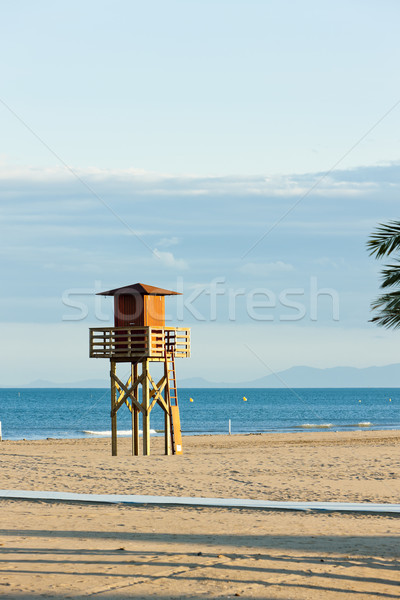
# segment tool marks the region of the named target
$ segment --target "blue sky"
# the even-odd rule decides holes
[[[399,362],[398,334],[368,324],[370,300],[378,294],[379,264],[367,255],[364,243],[378,222],[398,217],[400,174],[400,87],[396,75],[400,58],[396,26],[400,16],[399,4],[354,1],[349,3],[232,1],[64,2],[16,2],[1,4],[0,47],[6,59],[1,68],[0,117],[1,138],[0,159],[1,348],[0,383],[5,385],[45,378],[62,382],[108,375],[107,361],[88,360],[87,327],[112,324],[110,301],[94,302],[94,292],[138,281],[184,291],[183,300],[167,300],[170,322],[193,327],[193,357],[179,363],[180,376],[203,376],[212,380],[247,380],[299,364],[322,367],[341,365],[366,366]]]

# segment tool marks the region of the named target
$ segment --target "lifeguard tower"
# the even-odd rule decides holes
[[[112,455],[117,456],[117,412],[123,405],[127,406],[132,415],[132,455],[139,455],[139,414],[142,413],[143,435],[143,455],[150,455],[150,413],[157,403],[164,412],[165,422],[165,454],[182,454],[182,444],[175,367],[175,358],[185,358],[190,356],[190,328],[165,327],[165,296],[180,295],[176,292],[140,283],[98,293],[100,295],[114,297],[114,328],[90,328],[90,358],[108,358],[110,362],[111,392],[111,421]],[[126,384],[117,377],[117,363],[130,363],[131,369],[130,376]],[[150,362],[164,363],[164,374],[156,384],[150,373]],[[141,384],[142,390],[141,399],[138,392]]]

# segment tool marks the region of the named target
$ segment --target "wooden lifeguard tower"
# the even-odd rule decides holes
[[[185,358],[190,356],[190,328],[165,327],[165,296],[180,295],[176,292],[139,283],[99,293],[99,295],[114,297],[114,328],[90,328],[90,358],[108,358],[110,362],[111,392],[111,421],[112,455],[117,456],[117,412],[123,405],[127,406],[132,415],[132,455],[139,455],[139,414],[142,413],[143,435],[143,455],[150,455],[150,414],[156,403],[164,410],[165,424],[165,454],[182,454],[182,444],[175,369],[175,358]],[[126,384],[117,377],[116,368],[118,363],[130,363],[131,367],[130,376]],[[164,374],[156,384],[150,373],[150,362],[164,363]],[[142,388],[141,400],[138,392],[140,384]]]

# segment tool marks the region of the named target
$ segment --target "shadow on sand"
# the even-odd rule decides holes
[[[342,593],[344,598],[398,598],[398,564],[396,550],[398,541],[396,536],[329,536],[207,535],[78,531],[22,530],[0,529],[0,536],[4,545],[0,547],[0,596],[10,600],[36,597],[32,594],[17,593],[5,583],[11,567],[12,577],[32,575],[59,577],[63,576],[98,579],[101,585],[106,577],[108,591],[86,592],[83,597],[98,597],[117,598],[129,592],[129,598],[157,598],[161,600],[176,598],[188,600],[199,596],[193,595],[135,594],[135,578],[151,585],[166,579],[184,590],[185,585],[205,590],[204,584],[231,584],[233,592],[223,597],[234,597],[238,585],[241,590],[240,596],[243,600],[255,596],[246,595],[246,587],[262,586],[266,592],[261,597],[266,600],[277,596],[268,595],[268,586],[278,585],[290,594],[293,588],[308,590],[316,599],[326,592]],[[33,544],[29,547],[7,546],[7,537],[45,539],[46,547]],[[52,547],[50,540],[69,539],[68,547]],[[42,594],[37,597],[67,598],[67,592],[58,595],[56,590],[50,594]],[[96,539],[97,548],[90,548],[90,539]],[[129,549],[130,543],[135,543],[135,549]],[[173,543],[176,550],[167,549]],[[77,547],[70,548],[74,539]],[[372,591],[366,591],[366,586],[370,586]],[[70,598],[80,598],[75,593]],[[214,598],[211,592],[206,598]]]

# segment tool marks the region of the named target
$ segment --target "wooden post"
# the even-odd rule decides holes
[[[145,376],[142,383],[142,405],[144,410],[142,419],[143,423],[143,455],[150,455],[150,418],[149,407],[150,403],[149,394],[148,364],[149,362],[148,360],[144,360],[142,364],[143,366],[143,371],[142,371]]]
[[[111,418],[111,426],[112,448],[112,456],[117,456],[117,413],[112,413]],[[113,411],[114,407],[116,403],[116,386],[115,381],[113,377],[116,373],[116,362],[112,360],[110,362],[111,384],[111,411]]]
[[[172,454],[171,445],[171,427],[170,414],[167,412],[165,412],[165,455],[170,455]]]
[[[172,450],[171,441],[172,443],[171,434],[171,424],[170,403],[169,392],[168,379],[169,375],[168,370],[168,364],[167,355],[165,355],[164,370],[164,375],[166,379],[166,385],[164,391],[164,397],[167,410],[164,415],[165,419],[165,424],[164,428],[165,436],[165,455],[172,455]]]
[[[132,456],[139,456],[139,411],[132,402]],[[131,369],[132,383],[136,381],[138,377],[138,366],[136,362],[135,364],[131,364]],[[133,392],[133,396],[137,401],[139,398],[139,386],[137,386]]]

